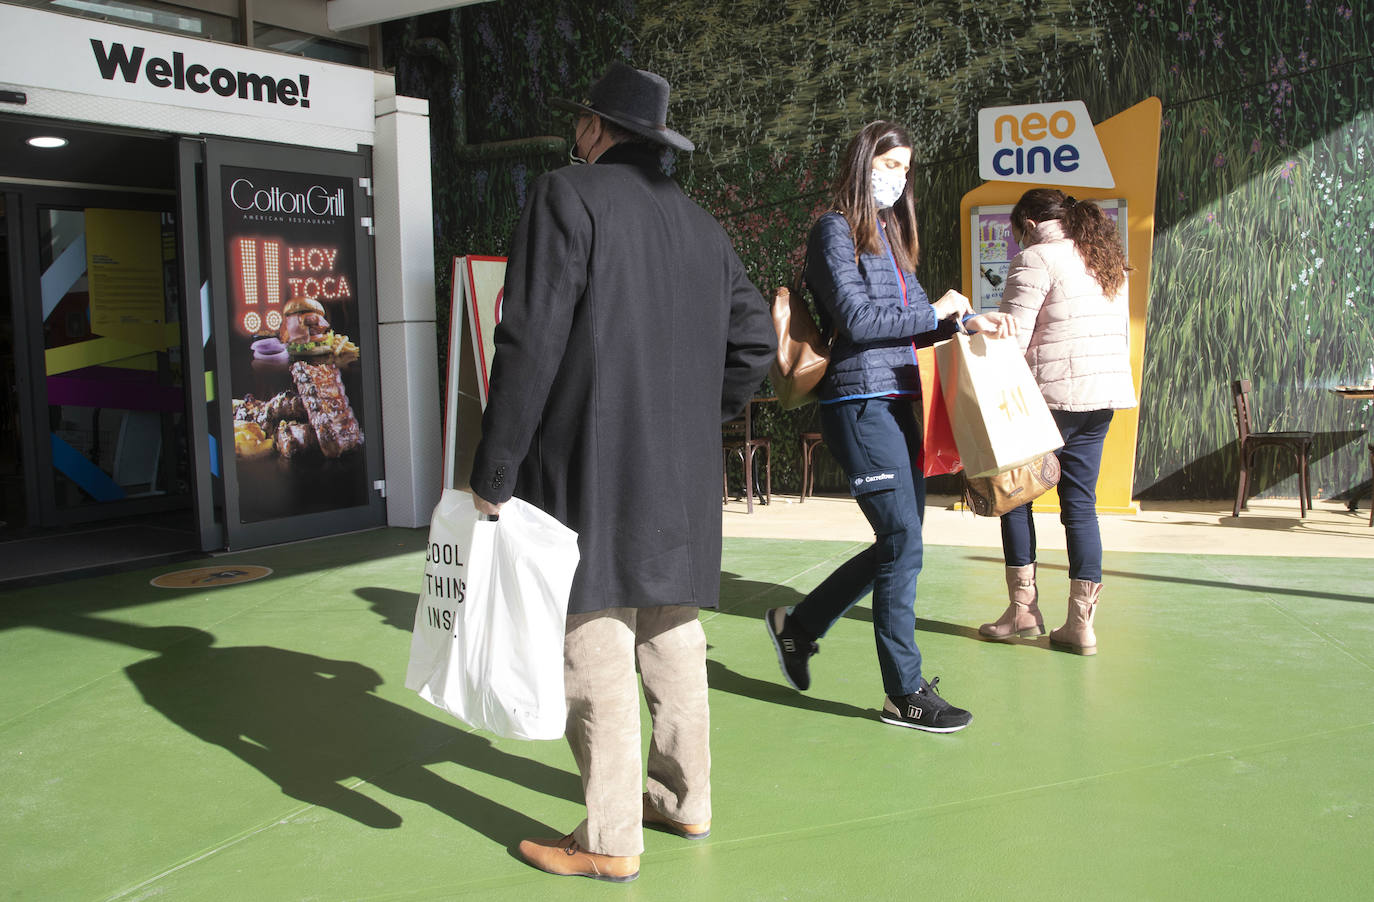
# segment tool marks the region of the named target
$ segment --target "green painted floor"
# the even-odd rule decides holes
[[[565,833],[581,818],[578,780],[565,744],[506,741],[467,731],[403,687],[425,532],[386,529],[213,559],[275,568],[265,581],[199,591],[151,588],[151,576],[205,561],[0,594],[0,898],[34,900],[318,900],[525,899],[762,900],[913,899],[1371,899],[1374,863],[1374,561],[1108,553],[1095,659],[1053,652],[1042,641],[1000,646],[976,640],[976,625],[1001,610],[1003,565],[993,549],[928,548],[918,605],[920,647],[947,697],[975,713],[970,729],[945,737],[885,726],[873,714],[881,700],[867,607],[857,607],[823,642],[808,695],[785,688],[759,618],[767,607],[794,602],[857,546],[841,542],[727,539],[720,611],[705,616],[711,663],[715,807],[712,837],[697,843],[650,831],[639,880],[624,886],[540,874],[507,851],[523,836]],[[1064,556],[1051,553],[1041,563],[1047,620],[1062,616]]]

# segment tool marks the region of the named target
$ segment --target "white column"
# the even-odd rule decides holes
[[[442,487],[442,438],[436,330],[430,146],[427,100],[395,95],[393,77],[377,74],[376,131],[373,158],[373,203],[380,342],[380,371],[388,525],[414,528],[428,524]]]

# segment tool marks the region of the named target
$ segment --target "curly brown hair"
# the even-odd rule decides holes
[[[1133,269],[1127,263],[1117,226],[1094,202],[1076,200],[1058,189],[1036,188],[1024,193],[1011,212],[1011,222],[1022,232],[1027,231],[1027,221],[1041,223],[1050,220],[1060,220],[1083,260],[1087,269],[1095,278],[1108,298],[1114,297],[1124,284],[1127,272]]]

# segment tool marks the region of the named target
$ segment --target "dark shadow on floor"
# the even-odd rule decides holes
[[[723,570],[721,574],[719,612],[737,616],[762,618],[765,612],[774,607],[794,605],[802,600],[803,594],[795,589],[781,584],[744,579],[739,574]]]
[[[1233,500],[1239,472],[1236,444],[1233,440],[1210,453],[1194,459],[1175,470],[1152,480],[1138,465],[1134,497],[1142,501],[1214,498],[1217,486],[1231,486]],[[1297,498],[1297,465],[1291,454],[1272,450],[1258,455],[1251,473],[1250,498],[1275,490],[1281,483],[1290,498]],[[1357,451],[1346,450],[1351,446],[1363,443],[1367,434],[1362,430],[1338,430],[1315,433],[1308,464],[1335,456],[1338,462],[1335,469],[1350,471],[1352,480],[1361,471],[1365,458]]]
[[[426,529],[381,528],[365,531],[219,555],[179,555],[174,563],[155,564],[144,562],[135,567],[123,565],[106,570],[82,572],[76,576],[98,576],[103,579],[122,580],[121,587],[138,586],[139,590],[79,594],[91,591],[87,585],[70,588],[66,579],[54,586],[43,581],[30,585],[22,580],[0,585],[0,630],[5,628],[12,617],[22,619],[52,611],[57,602],[68,612],[95,613],[201,593],[205,588],[147,590],[146,580],[123,575],[132,569],[164,573],[209,566],[232,567],[243,563],[269,567],[275,572],[264,579],[263,586],[284,576],[319,571],[423,551],[428,538]],[[399,593],[409,597],[410,611],[404,629],[411,630],[417,594]],[[417,564],[415,579],[418,593],[422,564]]]
[[[917,617],[915,627],[918,632],[937,633],[963,638],[982,641],[976,627],[962,624],[956,624],[940,621],[924,619]]]
[[[369,604],[373,612],[379,615],[385,625],[394,627],[409,634],[413,631],[418,603],[418,592],[410,592],[374,586],[355,588],[354,594]]]
[[[435,774],[428,765],[449,762],[577,803],[583,795],[577,775],[496,749],[488,739],[418,713],[373,694],[383,681],[377,672],[357,662],[330,659],[269,646],[215,647],[213,634],[185,626],[147,627],[80,615],[54,615],[27,625],[108,641],[157,653],[125,669],[147,704],[181,728],[204,741],[226,749],[279,785],[286,795],[379,829],[400,827],[402,817],[368,795],[369,787],[351,789],[340,782],[361,779],[382,791],[426,804],[506,847],[530,835],[558,835],[552,828]]]
[[[61,583],[97,575],[105,575],[203,556],[189,506],[148,514],[107,519],[86,524],[50,527],[0,528],[0,591]]]
[[[1117,577],[1217,589],[1227,589],[1248,592],[1260,592],[1306,598],[1374,604],[1374,597],[1325,592],[1304,588],[1291,588],[1191,578],[1117,570],[1103,570],[1104,577]],[[1067,573],[1067,565],[1038,562],[1038,568],[1044,570],[1055,570]],[[1004,563],[1001,557],[975,556],[968,559],[974,561]],[[1338,564],[1342,559],[1333,559],[1333,563]]]
[[[793,588],[781,584],[747,580],[730,571],[721,571],[720,605],[719,612],[728,615],[762,619],[767,610],[781,606],[794,606],[803,600],[804,594]],[[856,603],[842,617],[872,623],[872,615],[869,609],[861,607]]]
[[[1310,528],[1314,521],[1302,519],[1298,500],[1294,499],[1291,503],[1291,513],[1284,512],[1279,514],[1259,513],[1250,508],[1243,509],[1240,518],[1228,515],[1217,520],[1217,526],[1236,529],[1296,532]],[[1347,510],[1347,514],[1356,525],[1363,526],[1367,525],[1367,515],[1361,512]],[[1343,523],[1336,528],[1345,528]]]
[[[820,713],[865,719],[876,719],[875,711],[799,692],[782,682],[780,674],[777,683],[741,675],[720,662],[707,658],[708,683],[709,688],[768,703],[779,704]],[[767,637],[762,637],[765,645]]]
[[[766,611],[774,607],[795,605],[805,597],[801,592],[786,586],[742,579],[739,575],[728,571],[722,571],[720,613],[730,615],[762,620]],[[977,639],[978,635],[976,628],[939,621],[917,618],[916,630]],[[873,619],[871,607],[863,604],[861,599],[844,613],[841,618],[871,624]]]

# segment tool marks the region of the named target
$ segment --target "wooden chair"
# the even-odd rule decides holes
[[[1240,465],[1239,480],[1233,516],[1239,517],[1241,510],[1246,508],[1247,493],[1250,486],[1250,475],[1256,450],[1268,447],[1285,449],[1293,454],[1299,480],[1299,499],[1301,516],[1305,517],[1311,506],[1309,475],[1309,461],[1313,432],[1253,432],[1249,400],[1251,384],[1248,380],[1237,380],[1232,383],[1234,411],[1237,424]]]
[[[725,424],[722,429],[723,451],[722,465],[723,481],[723,499],[728,501],[728,463],[731,456],[737,456],[743,464],[744,491],[747,512],[752,513],[755,489],[754,472],[754,456],[759,451],[763,451],[765,470],[765,490],[762,503],[771,503],[771,438],[764,436],[754,436],[752,428],[752,400],[746,407],[742,416]]]
[[[801,485],[800,492],[800,503],[804,503],[805,498],[809,495],[814,495],[814,472],[813,459],[815,448],[825,443],[821,432],[803,432],[800,436]]]

